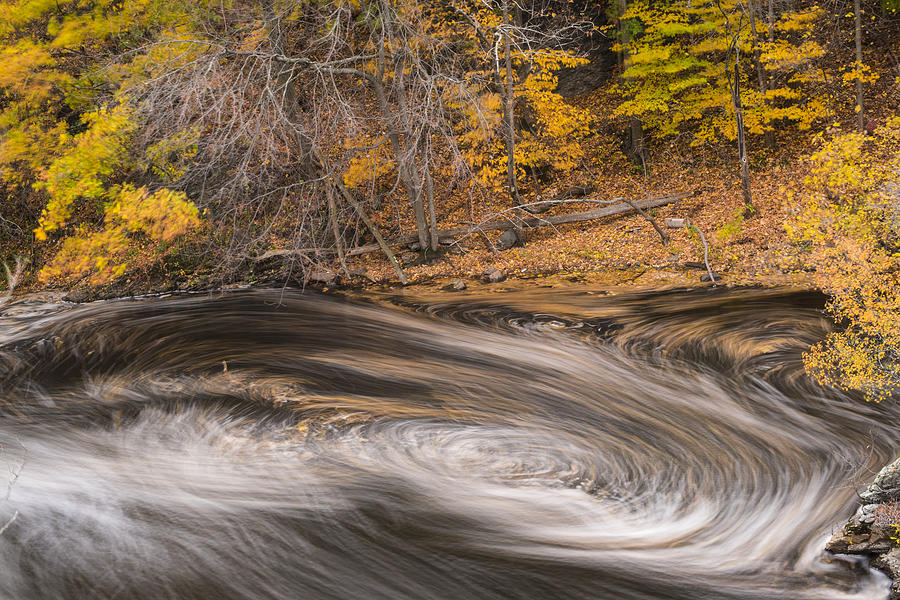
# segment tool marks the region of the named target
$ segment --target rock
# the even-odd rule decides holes
[[[512,229],[509,229],[504,231],[498,240],[496,246],[498,250],[505,250],[514,247],[520,242],[516,231]]]
[[[897,545],[891,538],[894,532],[872,527],[869,533],[851,533],[846,525],[843,529],[832,537],[826,544],[826,551],[842,554],[881,554],[887,552]]]
[[[866,555],[856,555],[837,553],[832,555],[824,557],[824,561],[830,563],[841,563],[853,571],[866,572],[869,567],[869,557]]]
[[[860,501],[867,505],[883,503],[896,499],[900,499],[900,458],[881,470],[866,490],[860,496]]]
[[[419,252],[422,248],[419,242],[413,242],[408,245],[408,249],[414,252]]]
[[[875,558],[873,562],[873,566],[883,571],[892,577],[896,579],[900,578],[900,548],[893,548],[886,553]]]
[[[863,493],[859,495],[861,504],[855,513],[841,529],[826,543],[826,550],[839,554],[863,555],[872,558],[872,566],[886,573],[892,580],[890,599],[900,600],[900,551],[894,538],[898,537],[894,525],[900,518],[900,458],[882,469]]]
[[[506,275],[501,271],[495,267],[490,266],[485,269],[484,274],[486,280],[491,283],[496,283],[504,281],[506,279]]]
[[[893,548],[886,553],[876,557],[872,562],[872,566],[882,571],[892,578],[889,600],[900,600],[900,548]]]
[[[689,226],[689,221],[685,218],[665,218],[666,227],[671,228],[685,228]]]
[[[875,529],[872,533],[860,536],[854,536],[849,539],[853,542],[848,545],[847,552],[857,554],[876,554],[885,553],[892,549],[895,545],[894,541],[889,538],[891,534]]]
[[[418,254],[411,252],[406,252],[408,253],[403,253],[400,257],[402,263],[407,264],[411,263],[415,261],[419,258]]]
[[[710,278],[710,273],[707,272],[702,275],[700,279],[701,282],[708,282],[712,281],[711,276]],[[717,283],[720,279],[720,275],[718,273],[714,272],[712,274],[716,281]]]
[[[368,270],[364,267],[358,267],[349,270],[350,278],[365,278],[372,282],[376,281],[368,272]]]
[[[854,533],[868,532],[871,525],[875,520],[880,504],[866,504],[859,507],[857,511],[845,527],[851,526],[851,533],[856,532]]]
[[[307,275],[307,280],[311,282],[322,283],[328,285],[332,284],[336,280],[336,275],[333,271],[326,269],[318,269],[309,272]]]
[[[440,288],[444,291],[462,291],[467,289],[467,285],[462,279],[457,279],[449,284]]]

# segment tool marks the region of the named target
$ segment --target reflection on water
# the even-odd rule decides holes
[[[700,598],[885,598],[887,581],[875,572],[852,573],[819,561],[825,537],[854,504],[854,487],[889,460],[898,446],[895,405],[871,405],[817,388],[803,376],[799,353],[827,331],[819,297],[809,293],[751,290],[675,292],[615,297],[581,291],[524,292],[478,297],[400,297],[362,302],[278,290],[63,306],[11,307],[0,320],[0,460],[16,478],[0,508],[0,525],[13,519],[0,538],[0,597],[19,600],[51,598],[203,599],[238,598],[444,599],[485,598],[695,599]]]

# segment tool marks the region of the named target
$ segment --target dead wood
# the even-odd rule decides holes
[[[531,214],[542,214],[563,201],[575,198],[583,198],[588,196],[596,190],[592,184],[585,185],[578,185],[569,187],[550,199],[534,203],[524,208]]]
[[[531,228],[560,225],[581,222],[630,213],[636,209],[645,210],[666,205],[690,196],[691,192],[686,192],[651,198],[634,202],[621,199],[616,203],[609,201],[610,205],[585,211],[545,217],[535,217],[521,220],[523,227]],[[515,228],[515,222],[510,219],[495,219],[478,224],[441,230],[437,232],[441,243],[453,243],[457,238],[490,231],[504,230]],[[413,243],[418,239],[418,234],[407,234],[379,244],[369,244],[349,249],[344,253],[347,257],[365,254],[380,250],[384,250],[384,246],[398,246]],[[318,252],[334,252],[328,249],[318,248],[304,248],[293,250],[272,250],[254,258],[258,261],[280,256],[301,255]],[[599,202],[596,200],[584,199],[585,202]]]

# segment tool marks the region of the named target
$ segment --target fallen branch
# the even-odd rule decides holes
[[[574,198],[583,198],[596,191],[592,184],[572,186],[561,192],[549,200],[544,200],[526,205],[528,213],[537,214],[543,213],[566,200]],[[535,182],[537,185],[537,179],[535,176]]]
[[[711,268],[708,260],[709,256],[709,248],[705,237],[702,231],[694,225],[690,223],[689,227],[696,231],[699,235],[704,249],[704,257],[703,261],[707,271],[707,273],[713,286],[717,285],[714,273]]]
[[[621,198],[610,200],[602,200],[587,198],[560,201],[559,204],[572,203],[593,203],[607,205],[602,207],[580,212],[544,217],[535,217],[521,220],[522,226],[532,228],[559,225],[593,220],[627,213],[637,210],[638,212],[662,206],[690,196],[692,192],[685,192],[635,201],[628,201]],[[491,231],[514,229],[516,225],[513,219],[497,219],[493,218],[510,211],[518,211],[531,205],[526,204],[511,208],[492,216],[491,220],[468,226],[438,230],[438,237],[444,244],[446,240]],[[380,244],[369,244],[349,249],[345,252],[345,257],[356,256],[382,250],[387,246],[398,246],[413,243],[418,240],[418,234],[406,234]],[[302,248],[300,249],[283,249],[271,250],[253,258],[256,262],[276,257],[303,255],[318,253],[335,253],[334,249],[320,248]]]
[[[522,220],[522,225],[531,228],[546,226],[552,226],[586,221],[631,212],[636,207],[644,210],[661,206],[688,197],[692,193],[682,193],[652,198],[631,203],[618,199],[609,201],[590,199],[579,199],[571,202],[612,204],[612,205],[585,211],[541,218],[536,217]],[[442,241],[446,239],[470,235],[478,231],[505,230],[516,227],[511,218],[501,220],[492,220],[472,226],[454,228],[438,231],[438,236]],[[347,250],[347,257],[369,253],[381,248],[375,244],[370,244]],[[416,234],[410,234],[393,239],[389,244],[393,246],[412,243],[418,239]],[[528,205],[522,205],[509,210],[517,210]]]

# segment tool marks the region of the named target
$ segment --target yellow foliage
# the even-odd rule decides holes
[[[838,321],[846,324],[846,328],[830,335],[803,357],[808,370],[821,383],[844,389],[862,390],[869,400],[879,400],[888,396],[900,383],[900,277],[900,186],[895,178],[900,166],[900,118],[894,117],[877,130],[872,138],[856,133],[837,135],[810,158],[810,174],[805,181],[807,192],[803,201],[794,207],[795,215],[787,225],[790,238],[807,246],[806,261],[815,268],[817,283],[833,296],[827,308]]]
[[[843,72],[841,78],[844,83],[854,83],[858,80],[860,80],[864,83],[873,83],[877,81],[879,77],[869,66],[858,62],[854,62]]]
[[[173,135],[147,148],[144,154],[144,164],[155,175],[165,182],[170,183],[183,176],[187,169],[188,163],[198,152],[199,131],[196,127],[188,130],[177,132]]]
[[[350,188],[362,188],[384,175],[392,172],[395,168],[395,162],[386,138],[382,137],[379,141],[375,141],[364,138],[352,139],[345,142],[345,148],[361,148],[348,164],[343,176],[345,185]]]
[[[532,120],[531,131],[517,131],[514,159],[518,177],[524,177],[528,168],[548,166],[560,172],[568,171],[575,167],[584,154],[581,141],[591,131],[592,117],[588,111],[569,104],[555,91],[558,81],[557,70],[584,64],[586,60],[564,51],[545,49],[513,54],[513,62],[518,67],[524,64],[531,64],[526,78],[514,81],[514,93],[517,107],[525,106]],[[490,92],[477,93],[473,88],[449,88],[445,95],[448,105],[461,113],[458,135],[463,157],[482,185],[499,189],[506,182],[507,166],[502,98],[497,94]]]
[[[664,136],[690,132],[693,136],[692,146],[736,137],[735,113],[731,96],[734,52],[730,49],[735,43],[743,59],[739,77],[745,127],[749,134],[762,134],[773,129],[775,123],[791,123],[799,130],[809,129],[815,121],[828,115],[827,99],[818,91],[820,82],[809,65],[824,55],[825,49],[812,38],[813,28],[825,12],[817,7],[801,12],[784,12],[778,20],[775,29],[776,37],[771,43],[764,41],[767,31],[759,28],[756,36],[743,19],[746,6],[733,0],[719,2],[678,0],[660,5],[640,0],[632,3],[620,18],[621,28],[629,30],[629,41],[613,47],[626,53],[626,65],[618,91],[624,96],[614,113],[640,118],[646,128]],[[774,86],[764,92],[760,88],[752,59],[757,53]]]
[[[103,230],[91,232],[84,227],[79,227],[74,235],[65,239],[60,250],[53,259],[40,273],[40,280],[45,281],[53,279],[73,280],[87,277],[88,282],[93,285],[104,284],[124,274],[133,263],[134,258],[129,256],[134,245],[134,235],[141,235],[150,242],[171,242],[200,226],[197,207],[181,192],[163,189],[151,194],[144,188],[137,189],[125,185],[115,201],[106,208]]]
[[[101,199],[107,192],[107,180],[126,158],[126,145],[135,127],[128,109],[122,105],[110,110],[101,110],[85,115],[83,119],[89,127],[86,132],[73,137],[65,133],[60,134],[60,145],[65,149],[42,175],[35,187],[46,191],[50,198],[43,211],[35,234],[38,240],[46,240],[47,234],[64,226],[71,215],[72,205],[77,199]]]

